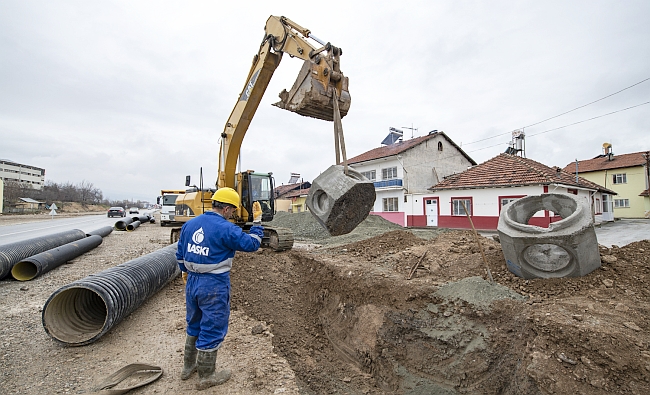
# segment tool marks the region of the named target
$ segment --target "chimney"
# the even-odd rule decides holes
[[[608,160],[611,161],[613,155],[612,144],[608,143],[603,143],[603,155],[608,157]]]

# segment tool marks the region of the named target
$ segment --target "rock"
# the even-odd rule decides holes
[[[609,288],[613,287],[614,283],[613,280],[607,279],[603,280],[602,279],[602,283],[608,288]]]
[[[264,328],[263,327],[261,324],[258,324],[251,329],[251,333],[252,335],[256,335],[260,334],[264,332]]]
[[[613,255],[605,255],[601,256],[601,261],[604,263],[608,264],[612,264],[616,262],[617,261],[617,257]]]
[[[629,307],[628,307],[622,303],[618,303],[615,307],[615,310],[618,311],[624,312],[629,311]]]
[[[637,326],[634,322],[624,322],[623,325],[628,328],[638,332],[641,331],[641,328]]]

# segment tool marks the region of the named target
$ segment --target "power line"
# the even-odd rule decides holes
[[[546,133],[557,130],[603,117],[638,107],[645,105],[650,104],[650,101],[649,101],[639,104],[615,111],[597,116],[587,119],[569,124],[559,127],[528,135],[526,137],[530,137]],[[412,164],[415,166],[431,163],[435,163],[445,159],[447,159],[462,155],[460,152],[444,156],[431,161],[424,161]],[[469,151],[464,151],[466,154],[498,146],[507,144],[507,142],[483,147]],[[483,141],[488,139],[483,139]]]
[[[590,105],[615,95],[633,87],[649,80],[650,80],[650,77],[645,79],[627,87],[599,99],[560,114],[543,120],[524,127],[524,129],[533,126],[540,124],[549,120],[557,118],[561,116]],[[494,138],[512,133],[512,131],[508,132],[502,133],[496,135],[478,140],[464,144],[467,145],[474,144],[480,142],[488,140]],[[590,118],[595,119],[600,117]],[[623,109],[619,111],[624,111]],[[608,113],[604,115],[609,115]],[[616,113],[614,112],[609,114]],[[588,121],[586,120],[581,122]]]
[[[527,137],[530,137],[542,134],[556,130],[571,126],[589,121],[617,113],[624,111],[644,105],[649,104],[650,104],[650,101],[643,103],[629,107],[619,110],[598,116],[566,125],[559,127],[540,132],[532,134],[527,135]]]
[[[524,127],[527,128],[547,121],[556,118],[587,106],[603,100],[610,97],[629,89],[646,81],[650,80],[650,77],[643,80],[616,92],[599,99],[573,109],[560,114],[532,124]]]

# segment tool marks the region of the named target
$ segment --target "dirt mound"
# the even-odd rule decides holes
[[[622,248],[602,249],[603,260],[611,263],[583,278],[539,280],[525,280],[515,277],[506,269],[500,245],[492,239],[481,239],[495,284],[487,282],[487,271],[473,234],[467,231],[444,232],[427,242],[404,230],[387,232],[380,236],[311,252],[295,251],[278,254],[269,253],[243,254],[237,258],[233,302],[255,318],[269,323],[277,352],[288,360],[294,370],[302,393],[335,393],[471,394],[616,393],[642,394],[650,392],[650,328],[647,283],[649,242],[636,243]],[[422,265],[411,280],[407,280],[410,269],[419,261]],[[261,275],[259,263],[263,262],[271,269]]]
[[[63,202],[61,203],[56,203],[57,207],[57,212],[66,213],[83,213],[104,212],[108,210],[108,207],[102,205],[86,204],[79,203],[75,202]]]
[[[283,227],[293,230],[295,240],[316,242],[321,245],[339,245],[346,244],[365,239],[382,234],[393,229],[403,229],[402,227],[375,215],[370,215],[349,234],[337,236],[331,236],[324,227],[317,222],[310,212],[292,213],[278,212],[272,221],[268,223],[268,226]]]

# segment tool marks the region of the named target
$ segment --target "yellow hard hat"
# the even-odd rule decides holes
[[[223,203],[230,204],[238,208],[240,204],[240,197],[238,193],[233,189],[229,187],[222,187],[217,190],[212,196],[212,200]]]

